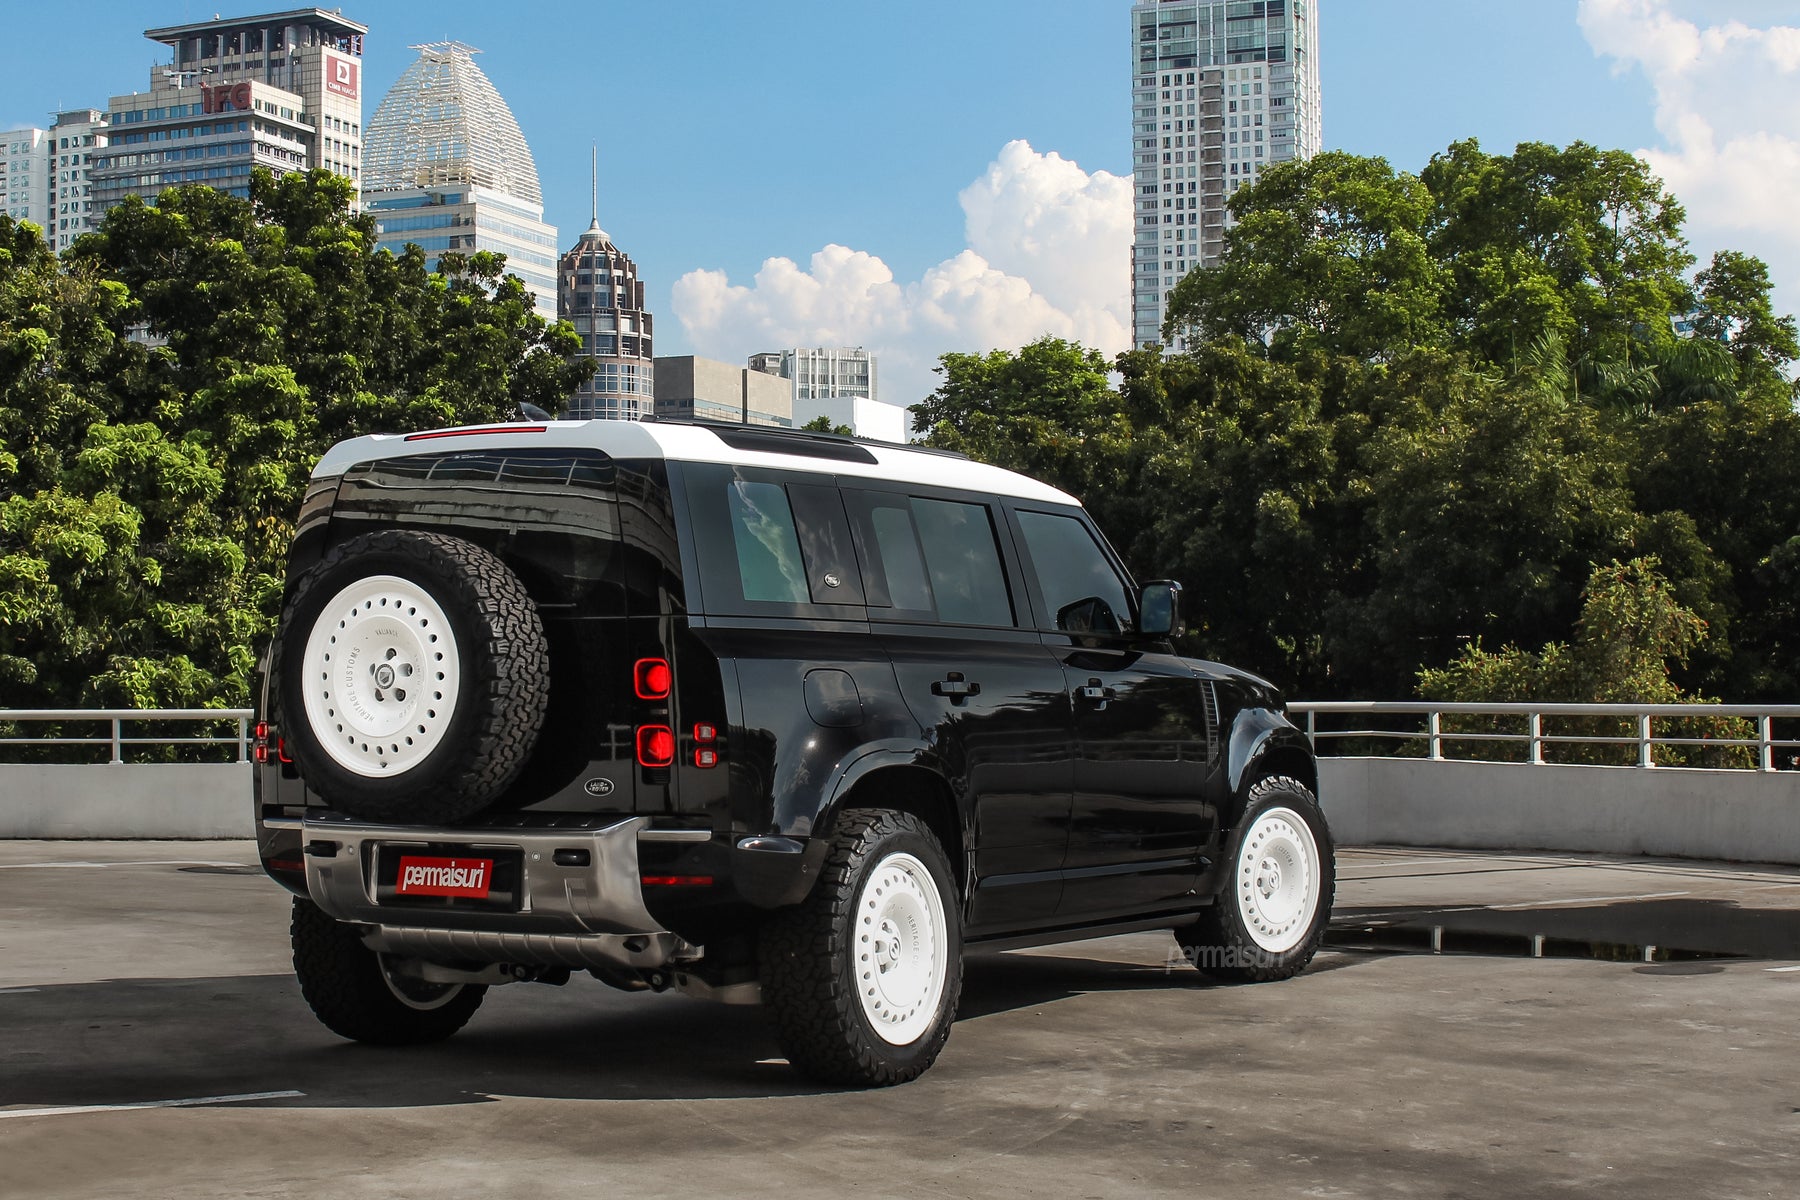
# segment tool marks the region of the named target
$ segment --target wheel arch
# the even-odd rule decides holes
[[[1260,779],[1273,775],[1288,776],[1301,783],[1317,798],[1318,775],[1315,755],[1305,735],[1282,714],[1266,709],[1242,711],[1233,723],[1229,739],[1228,777],[1231,801],[1224,826],[1227,830],[1235,828],[1247,804],[1250,789]]]
[[[828,836],[842,812],[849,809],[883,809],[910,813],[927,823],[955,869],[958,897],[966,899],[969,885],[968,848],[972,841],[962,812],[947,781],[936,772],[913,761],[901,761],[882,754],[865,756],[845,774],[815,826],[815,836]]]

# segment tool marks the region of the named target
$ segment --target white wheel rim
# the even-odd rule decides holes
[[[939,888],[924,863],[910,854],[896,853],[883,858],[867,876],[857,903],[854,972],[862,1011],[876,1034],[888,1044],[903,1046],[918,1040],[933,1025],[943,993],[948,951],[947,923]]]
[[[1275,808],[1258,815],[1244,836],[1237,861],[1236,896],[1248,934],[1262,950],[1278,954],[1297,948],[1307,937],[1317,911],[1320,885],[1320,859],[1316,842],[1306,821],[1291,808]]]
[[[357,580],[328,601],[313,625],[302,664],[306,715],[317,741],[336,764],[357,775],[374,778],[399,776],[416,765],[441,745],[454,713],[459,688],[460,662],[456,640],[443,609],[421,586],[407,579],[383,575]]]
[[[432,983],[401,972],[395,969],[388,955],[378,954],[377,958],[383,980],[391,994],[405,1006],[416,1011],[427,1012],[440,1008],[453,1001],[465,985]]]

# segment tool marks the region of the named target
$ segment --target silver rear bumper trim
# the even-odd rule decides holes
[[[485,828],[442,828],[361,823],[331,812],[303,819],[307,889],[312,900],[335,919],[393,929],[429,930],[447,935],[479,933],[540,939],[580,938],[656,935],[672,936],[647,911],[643,899],[636,843],[649,818],[632,816],[598,829]],[[520,911],[507,912],[384,905],[377,901],[376,865],[379,847],[424,847],[434,842],[520,853]],[[563,866],[556,862],[557,850],[587,850],[584,864]],[[559,950],[546,961],[574,966],[588,965],[580,955],[571,960]],[[621,962],[617,954],[607,953],[605,963]]]

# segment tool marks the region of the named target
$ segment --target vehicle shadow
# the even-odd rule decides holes
[[[395,1108],[480,1103],[502,1096],[600,1100],[766,1098],[827,1092],[789,1069],[762,1008],[717,1005],[680,997],[621,993],[580,977],[562,989],[522,984],[492,990],[469,1026],[445,1044],[388,1049],[347,1043],[317,1024],[289,975],[85,982],[0,995],[0,1108],[132,1104],[164,1100],[298,1091],[303,1095],[255,1101],[259,1106]],[[1179,959],[1160,964],[1141,948],[1127,960],[1075,954],[970,953],[958,1023],[1046,1005],[1090,993],[1210,988],[1214,983]]]

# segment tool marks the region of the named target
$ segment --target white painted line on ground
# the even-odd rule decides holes
[[[1510,856],[1497,855],[1478,857],[1438,858],[1426,857],[1370,862],[1345,855],[1341,866],[1346,869],[1362,869],[1385,868],[1408,866],[1434,866],[1467,863],[1493,863],[1501,861],[1523,861]]]
[[[123,1111],[216,1105],[302,1097],[306,1093],[296,1090],[178,1099],[111,1105],[70,1106],[7,1110],[0,1111],[0,1119],[46,1116],[73,1115]]]
[[[1800,965],[1794,966],[1787,966],[1772,968],[1766,968],[1766,971],[1773,973],[1791,973],[1800,972]]]
[[[1497,910],[1510,910],[1629,901],[1643,901],[1682,897],[1691,893],[1684,891],[1662,893],[1572,897],[1559,899],[1492,905],[1486,907]]]
[[[0,988],[0,995],[7,995],[37,993],[41,990],[36,987],[11,987],[9,988]]]
[[[99,862],[83,861],[22,863],[0,864],[0,870],[13,869],[55,869],[62,868],[95,869],[125,866],[186,866],[239,867],[253,865],[244,862],[208,860],[128,860],[113,862]]]

